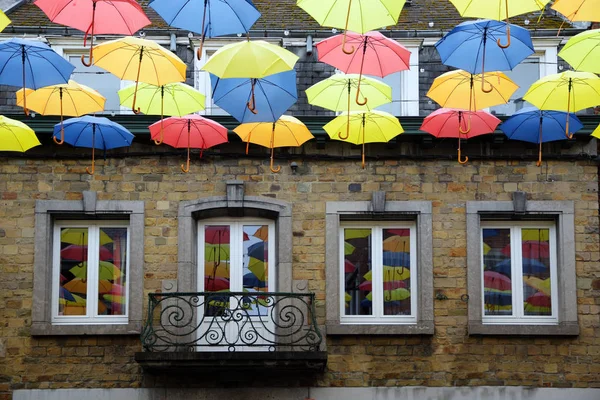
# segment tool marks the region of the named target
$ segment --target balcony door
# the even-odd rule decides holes
[[[274,224],[268,220],[204,220],[199,222],[198,231],[198,288],[206,294],[199,300],[203,303],[198,307],[200,326],[198,333],[199,350],[212,351],[240,351],[265,350],[274,340],[274,322],[271,314],[274,310],[266,293],[276,291],[274,260],[275,237]]]

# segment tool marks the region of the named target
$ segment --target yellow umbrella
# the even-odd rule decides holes
[[[360,238],[365,238],[371,235],[372,232],[371,229],[344,229],[344,240],[348,240]]]
[[[132,102],[132,109],[134,113],[139,113],[140,109],[136,107],[136,98],[139,81],[157,86],[161,86],[175,82],[184,82],[186,78],[186,65],[180,58],[154,41],[132,37],[126,37],[102,43],[94,48],[94,64],[110,72],[123,80],[130,80],[135,81],[135,89]]]
[[[212,55],[202,69],[215,75],[220,78],[260,78],[277,73],[292,70],[299,57],[284,48],[277,46],[261,40],[251,41],[247,40],[224,46]]]
[[[383,241],[383,251],[400,252],[407,252],[410,248],[410,236],[400,236],[396,235],[388,238]]]
[[[182,116],[200,111],[205,109],[205,96],[194,88],[184,83],[176,82],[160,86],[144,83],[140,85],[136,89],[136,85],[131,85],[118,91],[121,105],[134,108],[134,100],[137,94],[137,104],[141,112],[147,115],[161,115],[161,140],[155,140],[155,144],[159,145],[162,144],[163,124],[164,115],[173,116]]]
[[[401,267],[383,266],[383,282],[399,281],[407,279],[410,277],[410,272],[409,268],[405,267]],[[368,271],[364,276],[364,280],[372,281],[372,271]]]
[[[344,242],[344,254],[347,255],[352,255],[355,249],[355,246],[347,242]]]
[[[543,11],[549,0],[449,0],[459,12],[461,16],[465,17],[486,18],[500,21],[506,19],[507,44],[502,44],[498,38],[497,44],[502,48],[506,48],[510,46],[510,29],[509,18],[515,16],[536,11]]]
[[[598,127],[592,132],[591,136],[596,137],[594,138],[599,138],[600,140],[600,125],[598,125]]]
[[[313,17],[320,25],[330,27],[344,29],[344,35],[342,48],[345,54],[351,54],[355,51],[353,46],[350,50],[346,50],[346,31],[350,30],[356,32],[363,34],[369,31],[384,27],[396,25],[402,9],[406,0],[298,0],[297,5]]]
[[[268,239],[268,234],[269,228],[267,225],[263,225],[251,236],[253,236],[263,241],[267,241]]]
[[[365,143],[382,142],[387,142],[404,131],[397,117],[385,112],[375,110],[367,112],[351,112],[349,118],[343,113],[325,125],[324,129],[332,139],[341,140],[339,132],[346,130],[350,132],[347,141],[354,144],[362,145],[362,167],[365,168]],[[350,124],[350,129],[346,126]]]
[[[5,14],[1,9],[0,12],[0,32],[4,30],[11,22],[11,21]]]
[[[261,282],[266,282],[268,275],[268,263],[252,257],[249,258],[248,268]]]
[[[390,86],[378,80],[372,78],[362,77],[357,74],[336,74],[328,78],[317,83],[305,90],[309,104],[316,105],[334,111],[346,111],[349,120],[351,111],[368,111],[382,105],[392,102],[392,90]],[[346,140],[349,135],[350,124],[348,120],[347,127],[347,131],[345,136],[340,136],[340,139]],[[350,101],[354,97],[357,101]]]
[[[545,242],[549,241],[549,229],[523,229],[521,233],[521,241],[536,241]]]
[[[61,231],[61,242],[71,244],[83,246],[88,244],[88,228],[63,228]],[[100,232],[100,245],[102,246],[109,243],[113,243],[113,239],[109,236],[102,230]]]
[[[281,168],[279,165],[276,170],[273,166],[273,156],[275,147],[295,147],[301,145],[314,137],[305,125],[299,120],[291,116],[283,115],[275,122],[265,122],[249,123],[241,124],[233,130],[247,145],[246,152],[248,152],[248,147],[249,143],[257,144],[271,149],[270,170],[275,173],[279,172]]]
[[[34,132],[31,128],[22,122],[8,118],[4,116],[0,115],[0,151],[11,151],[24,152],[31,148],[41,144]]]
[[[562,58],[570,64],[575,70],[580,71],[596,73],[600,73],[600,63],[597,61],[600,60],[600,29],[595,29],[580,33],[570,38],[566,44],[558,54]]]
[[[569,20],[573,22],[576,21],[600,21],[600,0],[557,0],[552,6],[551,8],[565,16]]]
[[[94,89],[80,84],[70,79],[67,84],[59,84],[40,88],[36,90],[26,89],[21,89],[16,92],[17,102],[18,106],[24,107],[24,93],[26,98],[27,108],[37,112],[42,115],[60,115],[61,127],[61,137],[60,141],[53,135],[53,140],[59,145],[64,143],[63,116],[80,116],[91,113],[103,111],[107,99]]]
[[[399,289],[388,290],[384,290],[384,300],[385,302],[394,301],[401,301],[406,299],[410,297],[410,291],[404,288],[397,288]],[[370,293],[365,297],[369,300],[372,300],[372,293]]]
[[[566,71],[558,74],[549,75],[534,82],[522,98],[542,110],[553,110],[571,112],[576,112],[583,109],[596,106],[600,104],[600,78],[593,73],[583,72]],[[573,135],[569,133],[569,118],[567,115],[565,134],[570,139]]]
[[[121,271],[117,266],[112,263],[105,261],[99,261],[99,266],[98,277],[103,280],[113,280],[118,279],[122,275]],[[82,262],[69,270],[76,278],[87,279],[87,262]]]
[[[541,292],[548,296],[551,296],[551,277],[544,280],[533,276],[527,276],[523,277],[523,281],[528,285]]]

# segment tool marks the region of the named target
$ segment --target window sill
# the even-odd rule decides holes
[[[396,325],[390,324],[385,325],[379,324],[375,325],[359,324],[327,324],[326,327],[327,335],[434,335],[434,326],[433,321],[426,321],[415,324]]]
[[[128,324],[104,325],[55,325],[45,322],[36,322],[32,323],[31,332],[32,336],[70,335],[139,335],[141,331],[141,321],[134,322],[129,322]]]
[[[579,335],[579,327],[577,322],[565,322],[554,325],[511,325],[489,324],[483,324],[480,322],[470,322],[468,328],[469,335],[518,335],[541,336],[575,336]]]

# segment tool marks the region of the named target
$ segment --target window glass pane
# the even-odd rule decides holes
[[[87,315],[87,310],[86,306],[87,300],[87,293],[88,289],[87,284],[88,277],[87,272],[88,248],[88,228],[61,228],[60,237],[60,268],[58,306],[58,315],[62,316],[75,315]]]
[[[120,89],[121,82],[119,78],[103,69],[93,65],[89,67],[85,67],[81,62],[80,55],[70,55],[68,61],[76,67],[72,75],[72,79],[80,83],[96,90],[106,98],[105,107],[105,112],[109,113],[113,111],[119,114],[120,110],[120,101],[117,93]]]
[[[402,106],[401,77],[402,72],[395,72],[384,77],[368,76],[371,78],[382,81],[388,85],[392,88],[392,102],[377,107],[377,110],[383,111],[391,114],[397,116],[401,116]]]
[[[344,298],[346,315],[373,315],[372,298],[372,267],[371,260],[372,240],[371,229],[362,229],[348,228],[344,230],[344,281],[345,289]]]
[[[537,57],[531,57],[519,64],[511,71],[505,71],[504,73],[519,86],[519,87],[511,97],[508,103],[492,107],[490,108],[491,112],[497,115],[511,115],[525,107],[531,106],[532,105],[522,99],[530,86],[540,78],[540,69],[539,65],[540,59]]]
[[[126,315],[127,293],[126,288],[128,271],[127,270],[127,228],[122,227],[116,228],[100,227],[99,232],[100,238],[98,260],[98,294],[99,298],[98,305],[98,315]]]
[[[268,268],[269,256],[268,252],[269,230],[267,225],[245,225],[243,228],[243,284],[244,292],[268,292]],[[255,297],[242,299],[244,307],[250,315],[267,315],[266,297]]]
[[[410,261],[410,229],[383,229],[383,268],[382,273],[383,277],[384,303],[384,315],[411,315],[411,302]]]
[[[230,291],[230,281],[231,277],[230,270],[230,226],[225,226],[214,225],[212,226],[205,226],[204,265],[205,265],[204,284],[204,288],[205,292],[226,292]],[[206,299],[205,308],[206,306],[205,315],[221,315],[229,306],[229,296],[212,296]]]
[[[533,316],[537,315],[546,316],[552,315],[551,302],[550,250],[549,238],[550,230],[546,228],[544,229],[522,229],[521,239],[522,245],[523,287],[524,315],[529,316]]]
[[[483,229],[483,244],[482,248],[483,256],[484,286],[484,307],[485,315],[512,315],[513,311],[512,306],[512,286],[510,234],[510,229],[498,229]]]

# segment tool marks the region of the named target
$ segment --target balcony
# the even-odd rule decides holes
[[[321,349],[323,338],[316,321],[314,302],[314,294],[277,293],[273,292],[200,292],[196,293],[149,293],[148,315],[141,334],[143,352],[136,353],[136,361],[149,373],[214,371],[220,369],[230,371],[234,370],[247,371],[258,367],[282,371],[320,372],[325,368],[328,354]]]

